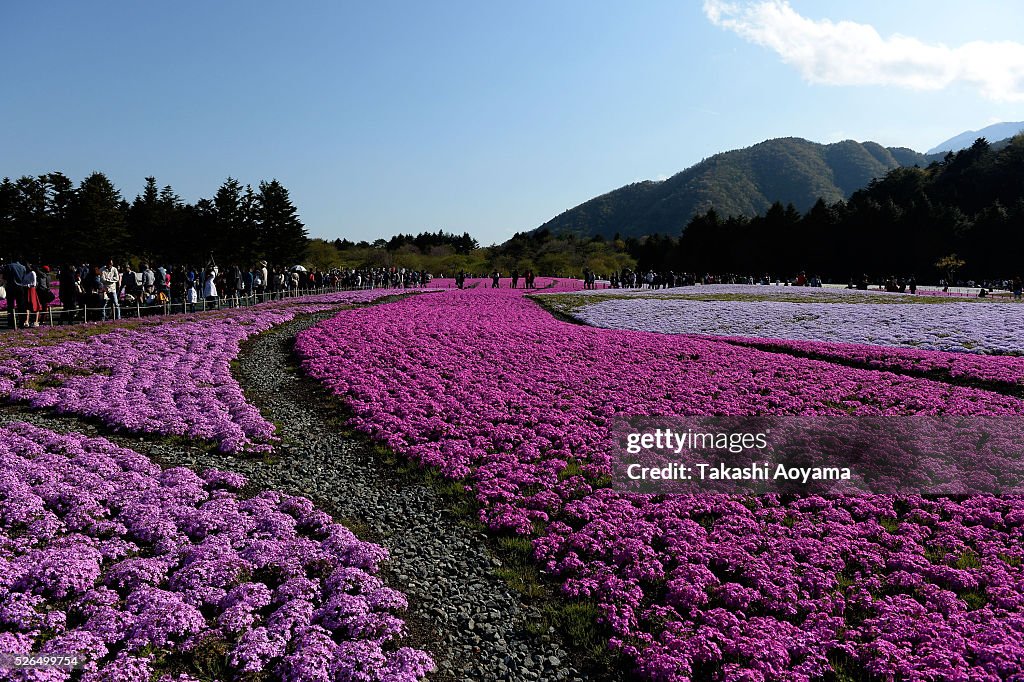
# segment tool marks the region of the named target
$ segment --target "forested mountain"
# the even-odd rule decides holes
[[[851,140],[824,145],[797,138],[781,138],[766,141],[748,148],[718,154],[661,182],[648,181],[629,185],[590,200],[557,216],[540,227],[556,234],[637,236],[656,233],[677,234],[692,216],[713,207],[721,215],[755,215],[766,210],[773,202],[792,203],[799,211],[808,210],[820,197],[829,203],[844,199],[893,168],[927,164],[931,159],[910,149],[883,147],[873,142],[859,143]]]
[[[1024,273],[1024,135],[993,145],[979,138],[971,147],[923,167],[899,167],[854,193],[848,201],[817,202],[806,212],[777,202],[757,217],[726,216],[714,208],[693,217],[682,232],[639,240],[629,250],[644,268],[697,272],[771,274],[788,278],[800,270],[841,281],[868,276],[911,275],[932,281],[940,277],[1011,278]]]

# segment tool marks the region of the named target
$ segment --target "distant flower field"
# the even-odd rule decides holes
[[[787,340],[863,344],[983,354],[1024,354],[1024,305],[933,298],[926,304],[920,298],[894,294],[814,288],[715,285],[658,291],[602,292],[577,299],[573,314],[586,323],[601,327],[672,333],[767,338]]]

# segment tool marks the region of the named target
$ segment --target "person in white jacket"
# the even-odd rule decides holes
[[[207,300],[207,304],[216,307],[218,294],[215,280],[218,273],[218,268],[214,265],[207,270],[203,286],[203,297]]]
[[[121,281],[119,272],[114,264],[114,260],[110,259],[107,264],[101,271],[101,280],[104,287],[104,300],[102,314],[102,319],[106,321],[108,306],[112,312],[112,319],[116,320],[120,319],[119,292]]]

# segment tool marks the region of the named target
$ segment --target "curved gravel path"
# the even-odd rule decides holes
[[[526,603],[493,573],[502,563],[488,548],[488,535],[461,523],[447,508],[449,504],[426,484],[410,481],[379,460],[372,444],[339,431],[336,415],[326,409],[327,394],[315,380],[299,375],[291,350],[296,333],[336,314],[329,312],[301,317],[258,335],[244,345],[235,372],[245,392],[276,425],[283,444],[273,457],[233,456],[178,442],[115,433],[95,423],[14,405],[0,407],[0,422],[25,421],[60,432],[75,431],[101,436],[149,456],[165,466],[214,467],[247,475],[252,491],[269,488],[306,496],[336,519],[351,525],[360,537],[386,546],[392,556],[382,569],[381,578],[408,597],[409,611],[404,615],[410,634],[402,644],[430,650],[439,668],[427,678],[433,681],[560,681],[621,680],[620,673],[600,670],[583,672],[574,664],[579,656],[566,651],[558,634],[550,627],[547,634],[535,635],[526,626],[543,618],[538,605]]]
[[[536,637],[525,630],[526,623],[541,614],[523,604],[492,571],[500,562],[487,551],[486,537],[444,512],[446,504],[430,487],[402,480],[377,460],[369,444],[340,433],[323,406],[326,394],[313,380],[297,375],[291,350],[296,333],[334,314],[328,313],[299,318],[260,335],[244,346],[236,374],[248,396],[278,425],[278,432],[285,442],[281,456],[271,464],[216,455],[201,463],[233,469],[248,476],[252,482],[309,496],[338,519],[360,521],[372,531],[366,538],[384,545],[392,555],[383,572],[390,585],[406,593],[410,606],[407,618],[416,645],[431,650],[439,667],[434,680],[585,680],[568,662],[568,655],[551,635]]]
[[[430,680],[575,680],[596,679],[573,668],[554,634],[535,636],[525,630],[527,622],[540,619],[540,611],[521,602],[492,571],[502,563],[488,552],[486,535],[465,525],[445,510],[446,503],[428,486],[402,479],[379,461],[368,442],[346,436],[329,422],[333,416],[321,407],[327,394],[314,380],[296,374],[292,346],[297,333],[335,314],[326,313],[302,317],[258,336],[244,346],[237,374],[246,392],[264,414],[274,419],[285,442],[281,458],[271,465],[215,456],[217,467],[237,469],[262,486],[284,488],[307,496],[338,518],[359,521],[373,531],[365,539],[386,546],[392,557],[382,570],[389,584],[409,597],[408,621],[416,645],[431,650],[439,668]]]

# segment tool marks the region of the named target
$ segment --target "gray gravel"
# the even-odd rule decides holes
[[[0,423],[19,419],[60,431],[76,430],[105,437],[146,454],[166,465],[182,465],[199,469],[210,466],[245,474],[253,486],[307,496],[342,522],[348,523],[362,538],[384,545],[392,555],[381,577],[408,597],[410,607],[405,616],[411,634],[403,644],[430,650],[438,667],[428,680],[576,681],[621,678],[612,672],[583,672],[572,663],[576,656],[565,649],[557,632],[537,635],[527,631],[526,625],[541,618],[539,607],[526,603],[492,572],[502,562],[490,551],[486,534],[462,524],[445,509],[446,503],[428,486],[401,478],[377,460],[373,448],[362,439],[348,437],[331,425],[319,399],[323,394],[317,383],[296,373],[291,348],[296,333],[335,313],[325,313],[293,320],[255,338],[244,348],[237,373],[245,392],[277,426],[284,443],[273,458],[238,457],[136,437],[119,436],[77,419],[47,415],[20,408],[0,408]]]

